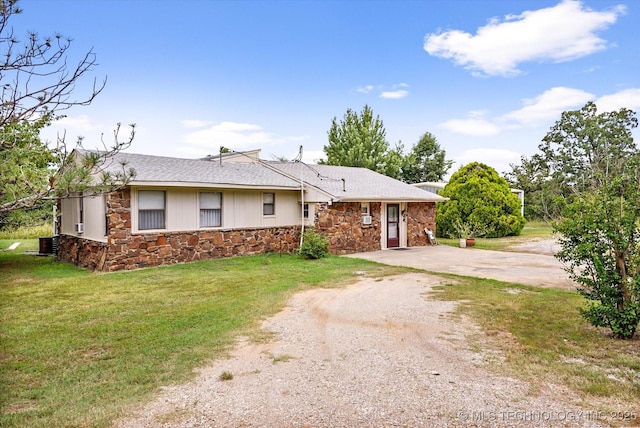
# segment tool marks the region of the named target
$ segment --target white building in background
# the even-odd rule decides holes
[[[447,183],[441,182],[420,182],[422,183],[417,183],[411,184],[414,186],[426,191],[437,194],[440,194],[441,190],[445,187]],[[524,191],[520,189],[510,188],[511,192],[517,195],[520,200],[521,206],[521,215],[524,216]]]

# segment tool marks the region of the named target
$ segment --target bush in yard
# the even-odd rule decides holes
[[[634,141],[632,130],[639,125],[634,111],[625,108],[598,113],[596,105],[590,101],[581,109],[562,113],[561,119],[553,126],[540,147],[552,172],[566,177],[572,192],[565,205],[561,218],[554,226],[561,249],[555,256],[564,263],[569,274],[581,286],[578,290],[588,301],[586,307],[580,309],[582,316],[594,326],[610,329],[616,338],[632,339],[640,322],[640,151]]]
[[[471,234],[482,235],[490,238],[519,235],[526,222],[520,211],[521,203],[517,195],[513,194],[506,180],[498,175],[494,169],[485,164],[474,162],[463,167],[453,174],[449,182],[441,192],[441,196],[449,198],[449,200],[438,204],[436,218],[438,235],[445,237],[466,237],[458,234],[456,225],[462,223],[471,230]]]
[[[588,305],[580,310],[582,316],[594,326],[609,328],[616,338],[629,339],[633,337],[640,321],[640,211],[640,191],[638,185],[640,168],[634,177],[616,177],[605,183],[601,188],[589,193],[582,194],[566,209],[564,218],[554,225],[556,231],[560,233],[559,242],[562,248],[555,256],[566,265],[571,278],[580,284],[579,292],[589,301]]]
[[[303,235],[303,242],[299,250],[299,254],[303,257],[309,259],[318,259],[328,255],[329,251],[328,252],[329,243],[327,238],[318,234],[312,230],[306,230]]]

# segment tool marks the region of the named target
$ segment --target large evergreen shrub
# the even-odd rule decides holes
[[[443,237],[457,237],[456,226],[461,222],[468,226],[475,234],[493,238],[506,236],[519,235],[526,222],[520,211],[521,203],[517,195],[512,193],[506,180],[498,175],[494,169],[485,164],[474,162],[463,167],[453,174],[449,182],[441,192],[441,196],[449,198],[449,200],[438,204],[436,217],[438,234]]]

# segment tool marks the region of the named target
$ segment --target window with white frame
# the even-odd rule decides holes
[[[274,215],[275,213],[275,193],[263,193],[263,215]]]
[[[79,209],[79,223],[84,223],[84,197],[82,193],[79,196],[78,201],[80,202],[78,203]]]
[[[370,215],[370,205],[368,202],[365,202],[361,203],[361,214],[362,216],[366,216]]]
[[[161,229],[165,229],[165,204],[166,198],[165,191],[157,190],[140,190],[138,193],[138,230]]]
[[[218,227],[222,226],[222,192],[200,192],[200,227]]]
[[[303,218],[308,219],[309,217],[309,205],[310,204],[306,203],[304,204],[303,205]]]
[[[105,228],[104,233],[105,231],[105,236],[108,236],[109,232],[109,210],[107,194],[103,196],[104,212]]]

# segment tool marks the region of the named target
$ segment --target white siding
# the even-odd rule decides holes
[[[102,241],[106,242],[105,227],[105,203],[103,195],[95,195],[97,196],[84,197],[84,232],[82,236],[87,239]]]
[[[84,229],[84,233],[76,233],[75,225],[81,222],[80,213],[80,197],[72,197],[61,200],[61,233],[98,241],[106,242],[105,229],[105,203],[103,195],[82,197],[83,211],[82,221]]]
[[[78,204],[77,199],[73,198],[66,198],[61,201],[61,226],[60,224],[62,234],[75,235],[74,230],[74,225],[78,220]]]
[[[194,230],[198,228],[198,203],[197,198],[198,194],[195,189],[170,189],[166,194],[166,206],[165,217],[167,222],[166,226],[168,230]]]
[[[166,201],[165,214],[167,231],[186,231],[199,229],[199,193],[203,191],[216,191],[222,193],[222,229],[254,228],[278,226],[291,226],[300,224],[300,207],[298,191],[275,191],[275,209],[275,216],[263,216],[263,190],[218,189],[214,188],[163,188],[159,187],[147,188],[137,187],[132,190],[132,217],[134,233],[153,233],[158,231],[138,231],[138,213],[137,194],[138,190],[164,190],[166,194]]]

